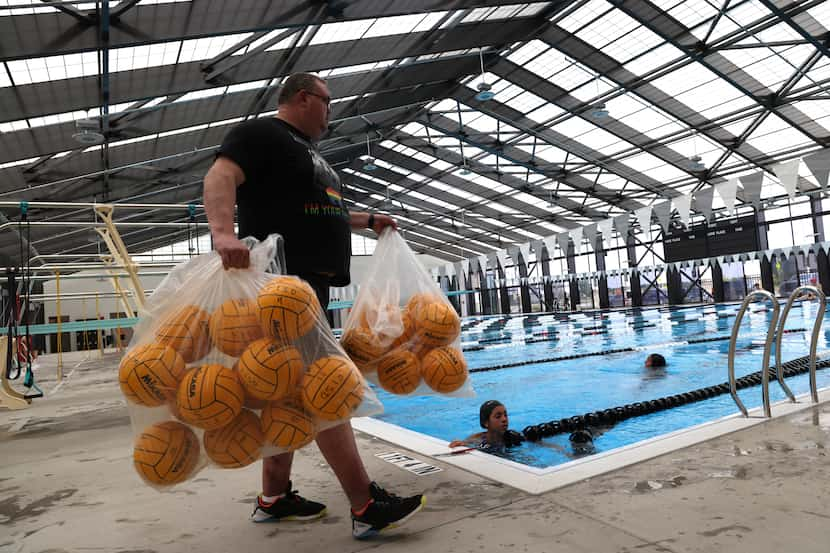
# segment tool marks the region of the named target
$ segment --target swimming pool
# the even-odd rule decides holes
[[[738,305],[728,304],[693,308],[647,309],[625,312],[596,312],[591,315],[559,315],[492,317],[465,320],[462,337],[476,394],[475,398],[400,397],[377,390],[386,411],[376,419],[445,441],[465,437],[478,429],[478,407],[485,399],[498,399],[507,405],[512,429],[641,401],[650,400],[726,382],[728,342]],[[629,419],[615,425],[593,440],[598,454],[736,413],[738,409],[728,393],[709,399]],[[771,314],[757,303],[744,318],[735,364],[738,377],[760,370],[764,341]],[[574,459],[566,433],[515,448],[511,459],[535,468],[552,467]],[[781,358],[785,361],[808,354],[809,337],[818,304],[804,301],[791,311],[786,327],[794,331],[784,335]],[[670,361],[666,370],[657,373],[644,370],[643,361],[648,351],[661,353]],[[748,409],[761,405],[760,385],[738,391]],[[808,375],[804,374],[786,379],[795,395],[809,391]],[[580,358],[525,364],[494,370],[480,370],[497,365],[512,365],[530,360],[557,359],[574,355],[588,355]],[[830,370],[820,370],[816,379],[820,388],[830,386]],[[818,351],[830,348],[830,331],[822,329]],[[771,382],[772,401],[786,398],[777,383]],[[635,347],[635,350],[603,355],[604,351]]]

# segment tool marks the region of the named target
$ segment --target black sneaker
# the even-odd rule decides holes
[[[308,500],[300,496],[296,490],[291,490],[290,480],[284,496],[269,504],[264,502],[261,495],[257,495],[256,506],[250,520],[257,523],[262,522],[286,520],[311,520],[323,517],[326,513],[326,506],[320,503]]]
[[[363,514],[359,516],[352,513],[353,538],[358,539],[365,539],[373,536],[384,530],[400,526],[425,505],[427,499],[421,494],[403,498],[388,492],[372,481],[369,489],[371,498],[370,502]]]

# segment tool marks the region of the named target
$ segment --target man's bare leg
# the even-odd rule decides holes
[[[370,500],[369,487],[371,483],[357,448],[353,430],[349,421],[318,433],[316,440],[319,448],[329,465],[336,475],[354,510],[361,510]]]
[[[263,458],[262,463],[262,472],[263,496],[276,496],[284,493],[288,487],[290,479],[290,474],[293,458],[293,452],[290,452],[274,456]]]

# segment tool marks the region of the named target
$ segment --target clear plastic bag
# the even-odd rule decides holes
[[[128,403],[134,435],[134,467],[149,485],[163,487],[186,481],[208,463],[227,468],[244,467],[263,457],[295,450],[313,441],[317,433],[354,417],[379,413],[383,409],[370,387],[334,337],[312,287],[294,276],[280,276],[281,237],[274,235],[261,243],[246,238],[251,249],[250,268],[225,270],[217,252],[201,255],[175,267],[148,299],[129,347],[119,366],[119,383]]]
[[[341,344],[365,377],[388,392],[400,395],[444,395],[469,397],[474,395],[460,341],[460,319],[453,306],[419,262],[412,251],[397,232],[389,228],[381,234],[372,257],[366,279],[363,283],[344,327]]]

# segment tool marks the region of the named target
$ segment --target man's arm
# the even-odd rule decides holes
[[[204,178],[204,204],[213,240],[214,249],[220,254],[225,268],[247,268],[249,264],[249,250],[236,236],[234,229],[234,212],[236,197],[236,188],[246,180],[241,168],[234,161],[220,155],[215,161]]]
[[[390,227],[397,230],[397,223],[392,217],[382,214],[372,214],[365,212],[350,212],[350,227],[356,230],[368,228],[372,228],[375,233],[379,235],[385,228]]]

